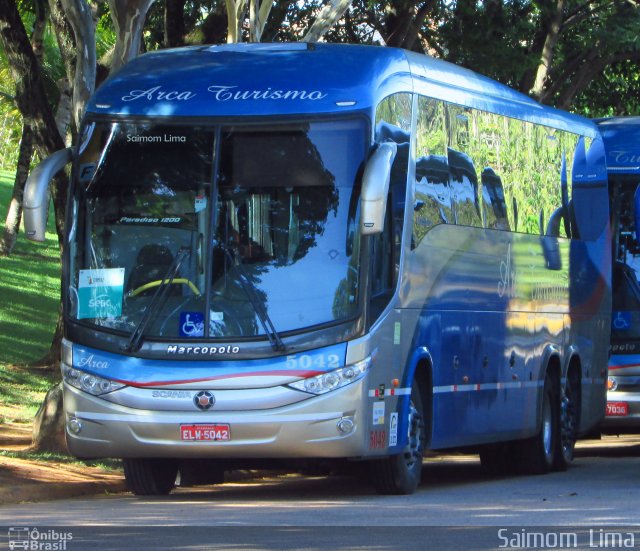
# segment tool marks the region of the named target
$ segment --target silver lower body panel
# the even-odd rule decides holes
[[[266,410],[227,411],[151,411],[132,408],[90,395],[64,384],[67,445],[73,455],[84,458],[168,457],[187,458],[347,458],[364,456],[366,448],[364,408],[366,401],[366,377],[356,383],[321,396],[315,396],[298,403]],[[181,436],[181,425],[225,424],[229,426],[230,441],[184,441]],[[346,417],[353,421],[353,428],[347,434],[339,430],[338,423]],[[76,432],[69,430],[71,420]]]

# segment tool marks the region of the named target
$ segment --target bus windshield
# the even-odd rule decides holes
[[[629,176],[617,175],[612,178],[611,187],[613,198],[613,212],[619,213],[614,222],[614,250],[615,254],[612,277],[613,303],[612,336],[613,341],[623,341],[640,338],[640,245],[636,239],[634,208],[634,196],[637,187],[640,183],[638,176]]]
[[[365,121],[358,119],[274,125],[207,127],[136,122],[97,122],[87,125],[75,172],[72,205],[74,222],[70,231],[71,263],[68,313],[76,321],[131,335],[144,324],[144,338],[234,338],[270,336],[271,329],[279,333],[350,319],[357,315],[359,299],[359,255],[355,216],[357,197],[356,177],[365,156]]]

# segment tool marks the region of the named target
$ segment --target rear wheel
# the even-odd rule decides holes
[[[178,471],[178,465],[177,461],[171,459],[157,458],[128,458],[123,460],[124,468],[125,480],[130,490],[136,495],[168,495],[174,487]]]
[[[556,386],[551,376],[547,374],[544,382],[542,402],[542,417],[540,430],[534,437],[515,443],[518,454],[518,462],[521,471],[528,474],[546,474],[553,468],[559,442],[559,402],[557,395]]]
[[[563,390],[560,403],[559,436],[559,444],[555,460],[555,467],[559,470],[566,470],[569,465],[573,460],[575,444],[577,437],[579,422],[579,412],[580,410],[578,388],[575,381],[573,381],[569,378]]]
[[[422,460],[426,437],[423,401],[418,383],[415,379],[412,386],[407,418],[408,436],[408,444],[401,454],[390,456],[380,460],[371,461],[371,476],[372,482],[378,493],[385,494],[407,495],[413,493],[420,484],[422,468]]]

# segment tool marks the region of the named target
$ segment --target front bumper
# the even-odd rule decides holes
[[[621,431],[630,430],[635,431],[640,430],[640,393],[634,392],[623,392],[618,391],[614,392],[608,392],[607,396],[608,408],[608,412],[601,426],[606,431],[608,429],[616,429]],[[614,406],[614,404],[626,404],[626,411],[626,415],[619,415],[625,409],[622,405]]]
[[[365,412],[368,376],[343,388],[293,404],[267,409],[218,411],[214,408],[207,411],[164,411],[133,408],[90,395],[65,383],[64,388],[67,445],[73,455],[83,458],[167,457],[180,458],[339,458],[362,457],[365,453]],[[191,424],[229,424],[231,437],[230,441],[182,441],[180,427]],[[346,417],[353,422],[353,429],[346,433],[337,426]]]

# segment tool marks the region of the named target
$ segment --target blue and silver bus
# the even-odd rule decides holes
[[[425,451],[467,448],[478,453],[487,470],[518,469],[536,474],[568,466],[576,438],[603,418],[611,309],[611,247],[605,155],[598,129],[591,121],[551,109],[473,72],[429,57],[391,48],[322,44],[244,44],[167,50],[140,56],[103,83],[88,105],[77,147],[54,154],[32,174],[24,200],[29,237],[42,240],[49,177],[72,160],[64,267],[64,336],[62,360],[67,446],[76,457],[122,457],[127,482],[135,494],[167,494],[177,481],[223,481],[224,473],[248,462],[366,462],[375,488],[382,493],[412,493],[419,484]]]
[[[609,178],[613,260],[612,269],[612,304],[611,353],[609,369],[606,417],[602,425],[604,432],[619,432],[638,431],[640,425],[640,227],[638,214],[640,210],[640,117],[616,117],[598,120],[605,145]]]

